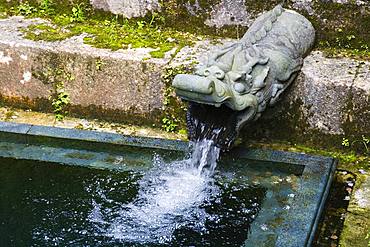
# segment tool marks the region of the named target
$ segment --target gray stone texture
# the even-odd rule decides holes
[[[105,49],[97,49],[83,43],[83,37],[79,36],[59,42],[37,42],[24,39],[18,29],[33,23],[40,22],[40,20],[31,20],[18,17],[8,19],[0,20],[0,88],[1,96],[15,101],[21,100],[28,101],[30,105],[39,100],[48,100],[54,91],[54,83],[63,80],[65,89],[69,95],[71,105],[80,108],[85,108],[107,110],[125,112],[129,114],[141,116],[145,118],[153,115],[161,109],[163,100],[162,93],[164,85],[161,81],[161,73],[168,59],[144,59],[151,57],[148,53],[152,49],[136,49],[120,50],[115,52]]]
[[[359,136],[363,135],[368,136],[370,132],[370,74],[368,73],[370,66],[370,62],[360,61],[352,59],[346,58],[337,59],[324,57],[322,52],[318,51],[314,51],[304,60],[304,64],[301,72],[296,80],[282,97],[282,100],[273,108],[268,110],[256,124],[257,126],[252,127],[248,134],[255,137],[259,137],[297,141],[313,141],[320,142],[324,146],[330,144],[340,146],[340,137]],[[259,131],[264,133],[254,134]]]
[[[293,102],[302,101],[301,109],[307,119],[309,127],[318,129],[323,132],[335,134],[344,134],[342,124],[346,118],[345,106],[347,105],[356,76],[356,72],[359,62],[349,59],[327,59],[319,52],[313,52],[310,56],[305,59],[301,74],[291,90],[291,94],[287,97]],[[358,92],[362,94],[367,92]],[[362,90],[358,88],[357,90]]]
[[[209,26],[214,26],[218,28],[227,25],[235,25],[248,26],[252,23],[255,18],[252,14],[248,12],[245,4],[245,0],[222,0],[221,2],[214,6],[209,14],[209,18],[204,23]]]
[[[95,8],[100,9],[111,12],[114,14],[120,14],[129,18],[133,17],[137,17],[144,16],[149,12],[157,11],[160,10],[160,6],[157,0],[90,0],[90,2]]]
[[[115,14],[121,14],[127,17],[135,17],[144,16],[149,12],[161,12],[166,16],[170,15],[181,18],[180,22],[188,15],[190,17],[195,17],[203,21],[203,25],[219,28],[232,25],[245,26],[249,26],[254,20],[262,12],[270,9],[277,4],[281,3],[282,1],[273,0],[268,2],[260,0],[253,1],[239,0],[207,0],[203,1],[197,0],[168,0],[164,1],[152,0],[89,0],[93,7],[111,12]],[[364,16],[369,15],[370,2],[363,0],[289,0],[283,7],[292,8],[304,14],[317,18],[321,25],[330,25],[339,20],[326,19],[327,8],[333,8],[333,6],[326,4],[337,4],[344,5],[338,13],[340,14],[344,12],[351,14],[355,6]],[[345,25],[344,19],[341,23]],[[342,19],[346,17],[342,16]]]
[[[166,66],[191,65],[194,60],[204,63],[209,51],[222,44],[230,42],[230,40],[220,40],[219,45],[212,41],[200,41],[193,47],[184,47],[171,62],[169,58],[159,59],[148,58],[150,49],[133,49],[113,51],[95,48],[82,43],[82,36],[75,37],[59,42],[37,42],[24,39],[18,28],[42,21],[13,17],[9,19],[0,20],[0,92],[2,99],[17,99],[13,102],[23,102],[22,107],[35,105],[38,101],[50,107],[49,98],[53,93],[55,78],[41,75],[47,75],[60,68],[69,77],[64,82],[65,88],[71,99],[70,113],[84,117],[91,116],[106,119],[113,114],[116,120],[131,123],[156,123],[160,122],[164,102],[163,91],[166,87],[161,79]],[[314,51],[306,58],[301,72],[297,79],[283,96],[281,101],[252,126],[242,131],[264,137],[285,139],[292,136],[300,137],[302,142],[307,138],[316,138],[312,133],[319,133],[323,135],[320,139],[327,135],[341,136],[369,134],[370,130],[370,62],[344,58],[340,59],[326,58],[322,52]]]

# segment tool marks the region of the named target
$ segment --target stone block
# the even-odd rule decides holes
[[[135,17],[145,16],[149,12],[160,10],[160,6],[158,0],[90,0],[91,5],[98,9],[102,9],[103,10],[108,11],[114,14],[120,14],[128,18]]]
[[[50,100],[55,92],[55,84],[62,82],[64,90],[68,93],[70,100],[70,113],[76,115],[84,114],[93,117],[104,117],[116,119],[122,118],[127,122],[146,123],[158,120],[163,102],[163,91],[165,87],[161,80],[162,72],[169,59],[150,59],[149,50],[144,48],[113,51],[95,48],[83,43],[83,36],[79,36],[58,42],[38,42],[24,39],[18,29],[39,21],[14,17],[6,20],[0,20],[0,90],[3,101],[10,102],[14,105],[21,103],[37,110],[52,110]]]
[[[218,42],[207,40],[198,42],[192,47],[184,47],[172,60],[168,54],[162,59],[150,58],[150,49],[142,48],[113,51],[95,48],[83,43],[83,35],[57,42],[32,41],[24,39],[19,29],[31,24],[42,22],[39,18],[35,20],[12,17],[12,18],[0,20],[0,91],[1,101],[8,105],[52,112],[51,101],[55,94],[55,84],[61,81],[70,98],[69,114],[81,117],[97,118],[142,125],[161,124],[164,107],[174,107],[165,105],[165,93],[167,86],[161,78],[166,72],[166,68],[184,65],[193,66],[194,61],[204,63],[208,53],[220,46],[234,40],[222,40]],[[242,135],[249,139],[268,138],[287,141],[312,142],[316,144],[321,141],[326,145],[340,145],[342,136],[370,135],[370,62],[346,58],[337,59],[325,57],[321,51],[314,51],[305,59],[303,67],[297,79],[285,93],[278,104],[264,113],[261,119],[244,129]]]
[[[245,135],[248,138],[265,138],[278,139],[287,141],[320,143],[324,146],[330,145],[341,146],[341,137],[358,137],[362,135],[370,136],[370,90],[369,92],[370,77],[368,70],[370,63],[367,61],[362,61],[346,58],[337,59],[324,57],[323,53],[318,51],[313,51],[305,60],[301,71],[296,80],[287,91],[283,94],[280,102],[274,107],[267,110],[260,120],[259,120],[252,126],[246,128]]]
[[[348,210],[344,224],[343,230],[341,234],[340,241],[340,246],[347,247],[366,247],[370,245],[370,217],[369,219],[370,211],[370,177],[365,175],[360,175],[357,179],[352,198],[349,205]]]

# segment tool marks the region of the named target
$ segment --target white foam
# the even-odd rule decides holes
[[[220,193],[219,188],[215,185],[212,176],[216,167],[217,161],[219,154],[219,149],[214,146],[212,141],[203,140],[197,143],[193,143],[193,148],[191,158],[166,164],[159,156],[155,155],[153,159],[153,169],[146,173],[139,183],[140,187],[137,198],[131,203],[122,205],[114,212],[115,216],[106,223],[103,214],[113,214],[104,210],[101,204],[93,201],[93,208],[89,216],[89,221],[96,224],[101,234],[112,238],[135,243],[164,243],[172,240],[174,231],[191,223],[191,227],[199,231],[205,230],[205,223],[207,219],[216,220],[213,216],[208,215],[201,206],[208,203]],[[98,191],[99,196],[103,202],[108,200],[102,192]],[[104,225],[104,230],[100,227]]]

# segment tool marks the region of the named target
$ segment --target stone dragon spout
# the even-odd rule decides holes
[[[199,109],[208,105],[218,108],[227,107],[231,112],[225,125],[230,126],[234,129],[225,136],[222,145],[227,147],[233,143],[241,128],[250,122],[257,120],[266,108],[275,104],[283,92],[295,79],[303,64],[303,59],[313,46],[315,35],[315,31],[311,23],[303,16],[294,11],[285,9],[280,5],[259,16],[240,40],[218,50],[209,55],[207,63],[196,70],[195,74],[180,74],[175,77],[172,84],[178,96],[187,101],[192,102],[188,114],[188,126],[190,139],[197,139],[196,128],[194,120],[197,114],[202,117]]]

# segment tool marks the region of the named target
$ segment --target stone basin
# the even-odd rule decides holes
[[[188,152],[188,142],[161,139],[125,136],[109,133],[0,122],[0,166],[9,172],[1,175],[12,174],[1,179],[0,200],[5,202],[0,217],[0,234],[0,243],[33,244],[49,245],[57,243],[64,245],[74,246],[103,244],[109,246],[133,243],[119,235],[109,234],[109,227],[101,233],[95,228],[98,224],[94,209],[98,209],[97,204],[101,205],[103,215],[110,207],[103,203],[130,205],[139,192],[135,190],[136,182],[130,180],[143,180],[147,174],[153,172],[154,162],[158,156],[166,164],[183,158]],[[212,226],[211,218],[207,218],[205,225],[208,229],[202,239],[194,228],[179,227],[173,234],[175,238],[157,242],[150,240],[145,246],[167,246],[185,243],[213,244],[217,241],[232,241],[234,246],[311,246],[322,210],[327,197],[337,161],[332,158],[285,152],[236,148],[229,153],[224,154],[219,162],[214,180],[220,191],[210,205],[197,205],[208,213],[223,220]],[[216,207],[217,199],[223,201],[215,211],[211,210],[212,206]],[[99,204],[103,192],[109,200]],[[114,188],[121,192],[113,196],[109,191]],[[33,212],[33,217],[29,217],[29,209]],[[231,235],[241,239],[228,239]],[[116,185],[125,180],[122,186]],[[14,187],[14,183],[23,185]],[[82,224],[85,228],[79,229]]]

